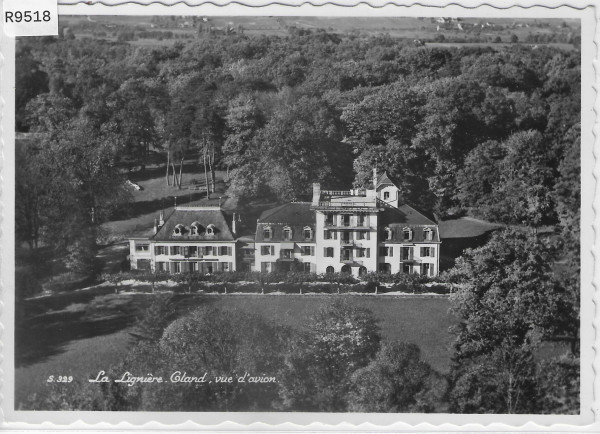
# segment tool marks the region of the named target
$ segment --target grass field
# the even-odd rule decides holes
[[[46,308],[48,312],[38,312],[37,326],[29,326],[20,331],[21,351],[29,354],[25,363],[16,353],[15,392],[16,402],[23,401],[30,394],[43,391],[49,375],[71,375],[82,380],[119,362],[133,341],[129,333],[132,326],[132,321],[151,295],[113,294],[98,294],[84,299],[74,299],[71,303],[64,297],[54,304],[41,300],[36,303],[39,309]],[[368,308],[380,322],[381,331],[384,339],[412,342],[420,346],[424,359],[440,372],[446,372],[451,354],[449,347],[452,339],[449,329],[456,321],[448,311],[449,301],[447,297],[428,297],[410,296],[400,297],[380,296],[343,296],[352,303]],[[321,306],[339,296],[304,296],[245,295],[182,296],[179,303],[182,312],[200,305],[209,305],[224,309],[237,309],[257,314],[281,324],[300,329],[306,326],[308,317]],[[54,336],[55,342],[48,342],[49,336]],[[43,315],[54,317],[52,322]]]

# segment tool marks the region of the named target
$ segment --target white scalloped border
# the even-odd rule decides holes
[[[7,237],[14,224],[14,192],[6,188],[14,178],[14,100],[5,100],[7,85],[14,83],[14,66],[5,62],[14,60],[14,44],[1,33],[0,74],[3,83],[0,98],[0,180],[0,271],[0,342],[2,349],[0,360],[0,398],[2,402],[2,428],[55,430],[59,429],[114,430],[125,431],[145,429],[160,432],[199,429],[214,431],[257,431],[274,432],[305,431],[359,432],[390,431],[559,431],[600,432],[599,414],[600,378],[594,376],[592,410],[595,414],[594,422],[585,425],[577,424],[572,416],[504,415],[416,415],[419,421],[406,414],[375,414],[273,413],[192,413],[56,412],[17,412],[3,405],[12,403],[12,399],[5,400],[3,394],[4,386],[12,386],[11,376],[5,375],[15,367],[12,355],[6,356],[4,348],[13,350],[12,338],[14,311],[3,306],[13,306],[14,296],[12,292],[14,261],[14,241]],[[332,12],[344,15],[367,14],[382,17],[378,12],[393,8],[396,15],[411,15],[417,9],[424,11],[418,16],[460,16],[457,11],[481,11],[489,8],[500,11],[553,11],[562,7],[582,11],[592,7],[596,26],[593,39],[594,54],[591,59],[582,59],[582,72],[591,60],[594,68],[593,89],[597,95],[600,72],[597,61],[599,42],[597,2],[565,1],[549,0],[541,4],[535,1],[522,1],[508,4],[499,0],[484,2],[470,0],[445,2],[432,0],[416,2],[360,1],[222,1],[195,1],[80,0],[76,1],[58,1],[59,14],[87,14],[180,15],[200,13],[210,15],[232,15],[236,14],[259,15],[314,15]],[[598,159],[600,98],[587,93],[582,79],[582,101],[593,100],[593,159],[590,163],[593,168],[594,189],[592,208],[592,233],[581,234],[594,236],[591,251],[594,259],[593,274],[593,308],[582,301],[582,324],[584,308],[595,309],[591,333],[594,353],[592,366],[594,375],[600,369],[597,353],[600,347],[597,330],[600,325],[599,312],[598,272],[600,268],[597,246],[600,237],[597,211],[600,206],[600,196],[596,187],[600,174]],[[5,420],[15,416],[19,417],[13,423]],[[564,422],[550,421],[557,418]],[[584,40],[582,34],[582,54]]]

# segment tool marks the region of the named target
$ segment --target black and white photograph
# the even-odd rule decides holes
[[[481,16],[431,13],[417,16],[254,15],[147,14],[59,15],[58,36],[24,36],[14,39],[14,113],[14,158],[14,203],[2,202],[5,209],[13,206],[14,242],[14,285],[2,289],[14,292],[14,302],[4,308],[14,310],[14,354],[8,354],[14,369],[13,412],[215,412],[361,414],[538,415],[578,416],[591,410],[582,403],[582,369],[591,370],[591,344],[582,340],[581,307],[592,305],[591,210],[593,183],[582,193],[583,178],[591,179],[591,126],[582,124],[582,83],[582,19],[559,14]]]

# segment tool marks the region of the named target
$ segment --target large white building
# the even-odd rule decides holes
[[[429,217],[409,206],[399,204],[399,190],[384,172],[380,177],[374,170],[373,187],[369,189],[331,190],[322,190],[319,184],[314,184],[312,202],[293,202],[263,213],[257,223],[254,269],[264,271],[297,269],[319,273],[338,272],[347,272],[357,276],[369,272],[398,273],[413,273],[434,276],[439,273],[439,258],[440,242],[438,225]]]
[[[228,219],[219,207],[178,207],[165,222],[162,216],[155,224],[155,234],[148,238],[130,239],[130,263],[132,269],[147,269],[174,272],[195,272],[208,273],[237,270],[270,272],[295,270],[317,273],[351,273],[356,276],[369,272],[422,274],[433,277],[439,273],[440,239],[438,226],[434,220],[410,206],[399,203],[399,190],[384,172],[380,177],[374,172],[372,188],[344,190],[322,190],[319,184],[314,184],[312,202],[291,202],[263,212],[258,219],[254,238],[238,237],[235,230],[236,218]]]

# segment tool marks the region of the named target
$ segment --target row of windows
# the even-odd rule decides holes
[[[420,257],[435,257],[435,247],[420,247],[419,250]],[[401,247],[400,251],[401,257],[404,260],[413,259],[413,247]],[[395,249],[391,246],[379,246],[379,255],[393,257]]]
[[[364,215],[358,215],[354,216],[347,214],[338,215],[333,213],[330,213],[325,216],[325,226],[340,226],[369,227],[369,221],[368,216]]]
[[[413,247],[400,247],[400,254],[401,260],[413,260]],[[419,247],[419,253],[420,257],[435,257],[435,247]],[[393,257],[395,249],[391,246],[379,246],[379,255],[382,256]],[[261,255],[266,256],[270,256],[275,255],[275,245],[263,245],[261,248]],[[301,246],[300,251],[302,256],[314,256],[314,246]],[[357,248],[357,257],[370,257],[370,248]],[[335,247],[324,247],[324,257],[334,257],[335,253]],[[293,257],[293,249],[281,249],[281,256],[285,256]],[[342,249],[350,251],[353,249]]]
[[[270,256],[275,255],[275,245],[262,245],[261,248],[261,255],[266,256]],[[314,256],[314,246],[300,246],[300,252],[302,256]],[[282,255],[286,255],[293,256],[293,249],[282,249]]]
[[[357,248],[355,257],[359,257],[370,258],[370,248]],[[346,248],[341,250],[342,260],[350,260],[353,258],[352,249]],[[324,247],[324,257],[334,257],[335,252],[333,247]]]
[[[406,241],[411,241],[413,238],[413,230],[409,228],[403,228],[402,233],[402,239]],[[424,240],[428,241],[432,241],[434,238],[434,233],[433,229],[429,228],[423,229],[424,236]],[[392,228],[386,227],[383,231],[383,240],[392,240],[393,236],[393,232]]]
[[[194,236],[202,235],[204,234],[210,236],[215,234],[216,228],[214,224],[208,224],[204,229],[199,222],[195,222],[191,224],[189,229],[182,224],[177,224],[173,231],[173,235],[178,236],[183,235],[188,232]]]
[[[233,248],[229,246],[155,246],[155,255],[179,255],[196,257],[209,256],[231,256],[233,253]]]
[[[401,268],[401,272],[407,274],[413,274],[418,273],[422,275],[433,276],[434,274],[434,264],[427,263],[417,264],[403,263]],[[391,264],[387,263],[383,263],[379,265],[378,269],[380,273],[391,273]]]
[[[225,272],[233,270],[233,264],[230,262],[156,262],[156,271],[164,271],[174,273],[199,272],[199,273],[208,274],[216,272]]]
[[[366,231],[357,231],[354,236],[354,240],[370,240],[370,232]],[[338,231],[330,230],[325,230],[323,235],[324,239],[329,240],[331,239],[336,240],[338,239]],[[344,232],[346,231],[340,233],[341,240],[346,242],[352,241],[352,236],[350,232]]]
[[[289,227],[284,227],[282,230],[282,236],[283,240],[293,240],[293,229]],[[264,227],[263,230],[263,238],[266,240],[271,240],[273,237],[273,229],[270,227]],[[306,226],[303,230],[303,236],[305,240],[312,240],[313,236],[313,232],[311,227]]]

